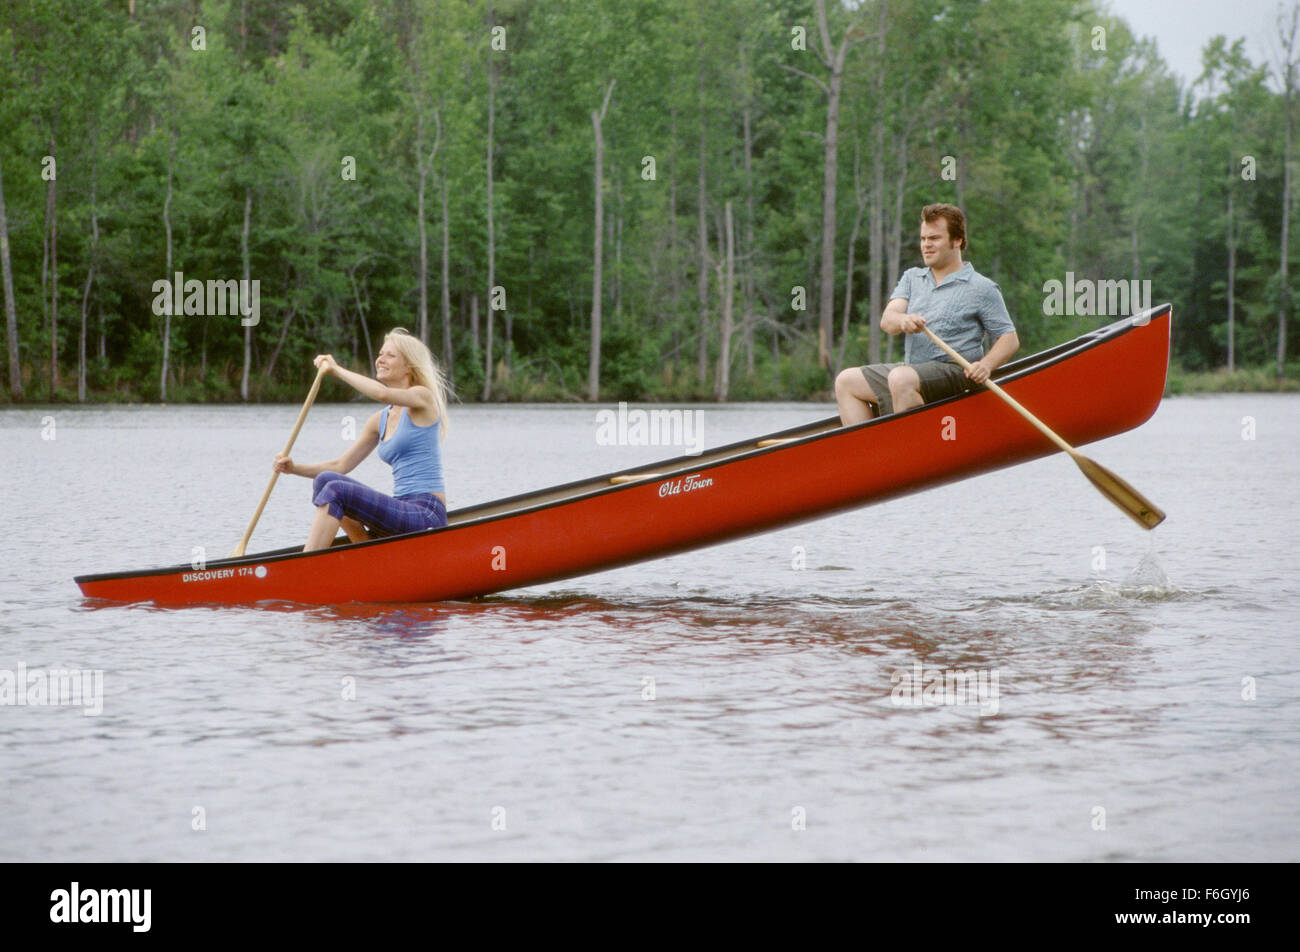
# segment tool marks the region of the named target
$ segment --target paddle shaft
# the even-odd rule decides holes
[[[1072,456],[1078,456],[1077,451],[995,383],[990,379],[984,380],[984,386],[996,393],[1023,417],[1060,448]],[[932,332],[928,327],[922,326],[922,330],[935,344],[939,346],[964,368],[969,369],[972,365],[958,352]]]
[[[1067,453],[1093,485],[1108,499],[1144,529],[1150,530],[1164,520],[1165,514],[1161,509],[1121,478],[1076,450],[1009,395],[989,378],[982,383],[1002,399],[1057,446]],[[972,365],[927,327],[921,326],[924,333],[962,366],[969,369]]]
[[[319,370],[281,455],[288,456],[319,390],[328,369],[323,365]],[[231,557],[242,556],[279,476],[279,471],[273,471],[272,475],[247,529]]]

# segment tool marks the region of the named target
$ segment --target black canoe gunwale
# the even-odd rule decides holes
[[[338,541],[324,549],[304,553],[298,545],[232,558],[207,561],[204,569],[284,562],[288,560],[323,556],[343,549],[354,550],[463,529],[550,508],[555,508],[599,495],[630,490],[641,486],[650,479],[611,484],[613,477],[653,472],[657,482],[695,471],[705,471],[752,455],[781,452],[818,440],[870,427],[888,424],[909,415],[968,398],[982,392],[975,388],[937,401],[847,427],[840,426],[838,415],[718,447],[698,456],[681,456],[485,502],[449,513],[450,522],[445,526],[353,543]],[[1004,365],[993,374],[993,378],[1003,384],[1054,366],[1078,354],[1111,341],[1170,312],[1173,304],[1167,303],[1087,332],[1079,337]],[[194,570],[185,564],[166,567],[74,576],[75,583],[169,575]],[[784,440],[770,447],[756,445],[764,440]],[[475,517],[472,513],[482,510],[501,510]],[[520,505],[535,497],[545,497],[530,505]]]

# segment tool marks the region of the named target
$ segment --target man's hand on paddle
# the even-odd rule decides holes
[[[988,380],[991,374],[990,368],[981,360],[973,362],[964,370],[965,376],[974,382],[981,384]]]
[[[905,333],[918,333],[926,323],[926,318],[918,314],[907,313],[902,315],[897,319],[900,330]]]
[[[283,474],[294,474],[294,464],[292,458],[281,454],[277,454],[273,462],[273,471]]]

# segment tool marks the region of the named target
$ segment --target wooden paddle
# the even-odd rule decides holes
[[[1125,481],[1099,464],[1080,453],[988,378],[983,384],[1004,400],[1023,417],[1073,459],[1083,473],[1102,494],[1144,529],[1151,530],[1166,518],[1165,513]],[[970,368],[971,364],[927,327],[921,326],[924,333],[964,368]]]
[[[327,368],[323,365],[319,370],[283,451],[282,455],[288,456],[295,441],[305,421],[308,412],[316,397]],[[246,547],[279,476],[279,471],[273,471],[272,475],[248,527],[242,538],[230,555],[231,558],[243,557]]]

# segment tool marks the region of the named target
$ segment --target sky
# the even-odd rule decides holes
[[[1136,35],[1154,37],[1162,57],[1173,72],[1180,75],[1186,88],[1201,72],[1201,52],[1207,40],[1220,32],[1232,40],[1239,37],[1246,38],[1246,52],[1252,63],[1273,62],[1281,48],[1277,40],[1276,14],[1281,6],[1280,0],[1110,0],[1111,9],[1126,21]],[[1288,9],[1294,0],[1287,0]]]

